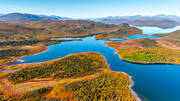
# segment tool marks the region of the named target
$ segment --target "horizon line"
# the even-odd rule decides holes
[[[86,19],[99,18],[113,17],[120,17],[133,16],[149,16],[150,17],[162,15],[167,16],[175,16],[180,17],[179,15],[171,14],[164,14],[160,13],[162,14],[147,15],[140,14],[132,15],[117,15],[113,16],[109,15],[110,16],[96,17],[81,17],[83,18],[79,17],[71,17],[67,16],[53,15],[44,14],[38,13],[40,14],[35,13],[31,13],[21,12],[13,12],[9,13],[1,13],[0,14],[2,14],[2,17],[4,15],[16,13],[23,14],[28,14],[42,16],[54,16],[65,17],[69,18],[82,19]]]

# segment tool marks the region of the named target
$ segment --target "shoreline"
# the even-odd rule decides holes
[[[78,53],[71,53],[73,54],[69,54],[63,57],[61,57],[54,59],[46,61],[40,62],[27,63],[17,64],[14,65],[19,65],[28,64],[26,65],[33,64],[38,64],[45,63],[53,61],[59,60],[63,58],[67,58],[65,57],[70,56],[74,54],[80,54]],[[79,52],[82,53],[88,53],[86,52]],[[48,50],[49,49],[42,51],[43,52]],[[33,54],[35,55],[39,54],[38,52],[37,54]],[[19,59],[19,60],[24,61],[24,60]],[[94,52],[94,53],[98,53],[99,52]],[[32,56],[34,55],[30,55],[28,56]],[[25,57],[27,56],[24,56],[21,58]],[[88,52],[90,52],[89,50]],[[40,53],[41,53],[41,52],[40,51]],[[101,53],[99,53],[99,54],[100,54]]]
[[[132,78],[133,77],[124,72],[120,72],[126,74],[128,76],[129,80],[129,89],[131,92],[131,93],[134,97],[136,101],[142,101],[138,95],[132,88],[134,85],[135,84]],[[117,49],[115,49],[116,51],[114,53],[118,55],[119,59],[123,60],[118,53],[117,54]],[[113,49],[115,48],[113,48],[111,48]],[[117,71],[116,70],[116,72],[117,72]]]
[[[112,47],[110,48],[117,50],[113,53],[117,54],[120,59],[126,62],[133,63],[133,64],[146,65],[154,65],[158,64],[159,65],[180,65],[180,63],[157,63],[159,62],[155,63],[157,62],[152,63],[148,63],[138,62],[131,61],[123,59],[120,54],[116,53],[118,52],[118,50]],[[109,45],[108,47],[110,47]]]
[[[130,87],[128,87],[132,95],[133,97],[134,95],[135,100],[138,101],[142,101],[138,95],[132,88],[134,86],[134,82],[132,78],[133,77],[124,72],[120,72],[120,70],[119,73],[122,73],[128,76],[129,86]],[[105,61],[107,65],[109,70],[112,71],[113,71],[112,69],[110,68],[110,64],[108,63],[106,58],[105,58],[106,57],[101,54],[105,60]],[[117,72],[119,72],[117,71],[115,71],[113,72]],[[116,51],[115,54],[117,54]]]
[[[119,54],[118,54],[118,50],[112,47],[111,48],[115,50],[115,52],[114,53],[118,55],[119,58],[120,59],[123,61],[135,64],[144,65],[150,65],[159,64],[166,65],[164,64],[169,65],[180,65],[180,63],[178,64],[179,63],[174,64],[176,63],[143,63],[133,62],[122,59],[121,55]],[[120,72],[125,74],[128,75],[129,79],[129,84],[130,82],[129,87],[129,91],[130,89],[131,93],[134,97],[136,101],[142,101],[142,100],[138,95],[132,88],[134,86],[134,82],[132,78],[133,77],[124,72]],[[107,46],[109,47],[111,46]],[[107,44],[106,43],[106,45],[107,45]],[[116,70],[116,72],[117,72],[117,71]]]
[[[17,60],[13,62],[6,64],[8,65],[12,63],[19,62],[23,62],[25,61],[21,59],[28,56],[32,56],[37,55],[41,53],[45,52],[49,50],[48,46],[49,46],[51,45],[47,45],[43,47],[46,48],[41,51],[36,53],[23,56],[19,57],[17,57]],[[75,41],[80,40],[81,42],[81,39],[76,39],[78,40],[72,40]],[[33,64],[31,63],[22,63],[25,64]],[[41,62],[34,62],[37,63],[43,63]],[[18,64],[16,65],[20,65],[22,64]],[[56,60],[56,59],[52,59],[55,60]],[[46,62],[48,61],[43,61]],[[54,45],[53,43],[52,45]],[[60,58],[56,58],[58,59]],[[49,61],[51,61],[50,59]]]
[[[141,100],[138,96],[138,95],[132,88],[134,85],[134,81],[133,81],[131,76],[124,72],[119,72],[125,74],[128,76],[129,80],[129,87],[128,87],[131,93],[134,97],[136,101],[141,101]],[[36,64],[47,63],[47,62],[59,60],[68,56],[70,56],[74,54],[79,54],[77,53],[73,53],[71,54],[70,54],[66,56],[51,60],[47,61],[32,63],[28,63],[16,64],[18,65],[29,64],[27,65],[32,64]],[[31,56],[39,54],[49,50],[48,46],[45,46],[45,49],[37,53],[31,55],[21,56],[23,57],[18,57],[16,62],[23,62],[25,61],[21,59],[28,56]],[[104,59],[106,64],[107,64],[109,70],[112,71],[114,70],[111,70],[110,65],[107,61],[108,60],[104,57],[106,56],[104,56],[100,53],[98,52],[94,52],[100,54],[101,54],[101,55]],[[120,55],[117,53],[117,49],[115,49],[116,51],[114,53],[118,55],[120,59],[122,60],[124,59],[121,59]],[[118,72],[120,71],[116,71],[114,72]],[[82,53],[84,53],[83,51]]]
[[[134,97],[136,101],[142,101],[138,95],[132,88],[134,86],[134,82],[132,78],[133,77],[124,72],[120,72],[127,75],[129,79],[129,89],[131,92],[131,93]]]
[[[160,62],[149,63],[137,62],[126,60],[121,58],[121,60],[131,63],[135,64],[144,65],[157,65],[155,64],[162,65],[180,65],[180,63],[158,63]]]
[[[134,85],[134,81],[133,81],[131,76],[124,72],[115,71],[113,72],[117,72],[122,73],[128,76],[129,86],[128,87],[132,95],[135,99],[137,101],[142,101],[138,96],[138,95],[132,88]],[[18,64],[19,65],[28,64],[26,65],[32,64],[36,64],[47,63],[48,62],[60,60],[66,57],[73,55],[74,53],[68,55],[67,56],[55,59],[43,62],[32,63],[28,63]],[[102,53],[94,52],[100,54],[104,59],[106,64],[107,64],[107,66],[110,71],[112,71],[114,70],[111,70],[110,65],[110,63],[109,65],[106,58],[105,58],[106,57],[101,54]],[[48,48],[45,48],[47,49],[41,52],[43,52],[48,50]],[[76,53],[74,54],[78,54],[80,53]],[[24,56],[20,58],[26,57]],[[24,61],[22,60],[21,60],[19,61]],[[82,53],[84,53],[83,51]],[[37,54],[39,54],[38,52]],[[36,55],[35,53],[34,55]],[[20,70],[19,68],[18,70]]]
[[[131,76],[127,74],[128,75],[130,84],[129,87],[130,90],[132,95],[133,95],[136,100],[137,101],[142,101],[138,95],[132,88],[134,86],[134,82]]]
[[[41,51],[34,54],[27,55],[23,56],[17,58],[17,61],[11,63],[19,62],[23,62],[25,61],[21,59],[28,56],[31,56],[39,54],[49,50],[48,46],[45,46],[45,49]],[[6,65],[12,64],[10,63]],[[25,64],[27,63],[22,63]],[[19,63],[19,65],[20,65],[20,64]]]

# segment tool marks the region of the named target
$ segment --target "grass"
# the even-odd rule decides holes
[[[173,50],[165,48],[143,48],[141,49],[124,50],[118,50],[118,54],[120,54],[121,58],[127,61],[141,63],[169,63],[176,64],[180,63],[180,52],[176,50]]]
[[[141,39],[140,41],[140,45],[141,43],[142,47],[147,48],[152,47],[156,47],[157,46],[157,42],[155,40],[146,38],[145,39]]]

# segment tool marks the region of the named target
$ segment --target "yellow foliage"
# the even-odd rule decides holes
[[[8,77],[11,73],[0,73],[0,79]]]

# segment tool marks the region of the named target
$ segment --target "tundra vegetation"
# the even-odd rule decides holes
[[[110,32],[118,30],[120,26],[119,25],[105,24],[96,22],[88,21],[72,20],[74,21],[28,21],[21,23],[23,22],[17,21],[13,21],[6,23],[0,23],[0,40],[3,41],[15,41],[34,40],[44,40],[52,38],[61,37],[79,37],[97,34],[98,33],[106,32]]]
[[[32,83],[34,79],[39,86],[38,88],[31,91],[23,94],[19,94],[15,92],[11,93],[7,89],[3,90],[0,88],[1,94],[1,100],[5,101],[12,100],[17,101],[15,100],[22,101],[55,101],[71,101],[94,100],[104,100],[127,101],[135,101],[135,99],[131,93],[129,86],[129,78],[126,74],[118,72],[114,72],[108,69],[108,66],[103,56],[98,53],[89,52],[83,53],[73,54],[64,58],[59,59],[38,64],[38,65],[27,68],[21,69],[19,71],[11,73],[4,73],[1,77],[0,87],[4,87],[9,83],[12,85],[8,88],[10,89],[20,84],[26,83]],[[48,85],[48,82],[55,81],[58,84],[51,86],[44,87],[42,84],[38,84],[43,80],[48,81],[44,85]],[[25,90],[29,86],[23,86]],[[31,65],[30,63],[25,65]],[[15,90],[18,91],[18,89]]]
[[[29,46],[42,44],[43,45],[47,45],[56,44],[61,42],[70,41],[74,41],[72,40],[25,40],[23,41],[10,41],[0,42],[0,47],[4,47],[19,46]]]
[[[56,44],[65,41],[72,41],[70,40],[50,40],[51,38],[64,37],[81,37],[98,34],[107,33],[119,33],[123,34],[123,36],[129,35],[131,31],[132,32],[136,32],[135,29],[138,32],[142,32],[140,30],[136,28],[132,28],[127,24],[116,25],[99,23],[97,22],[87,21],[75,20],[73,21],[27,21],[23,22],[19,21],[1,22],[0,25],[0,53],[1,51],[3,57],[0,57],[0,65],[4,65],[13,62],[17,61],[17,57],[21,56],[25,56],[35,54],[39,52],[43,51],[47,49],[46,46],[49,45]],[[5,54],[8,52],[13,52],[11,53]],[[27,47],[27,46],[32,46],[28,48]]]
[[[72,40],[26,40],[22,41],[8,41],[0,42],[0,65],[6,64],[11,62],[15,62],[16,61],[18,57],[23,56],[32,55],[38,53],[47,49],[46,46],[59,43],[67,41],[74,41]]]
[[[137,34],[142,35],[142,30],[139,29],[134,27],[131,27],[127,24],[122,24],[118,26],[122,26],[116,31],[115,31],[108,33],[103,33],[95,36],[96,39],[98,40],[102,39],[109,40],[112,38],[123,38],[125,36],[129,36]]]
[[[179,64],[180,62],[180,47],[179,49],[180,44],[178,40],[179,40],[179,33],[180,31],[175,31],[175,32],[164,34],[156,34],[156,36],[167,36],[166,38],[156,39],[152,39],[148,38],[129,40],[125,40],[122,42],[111,42],[107,43],[107,45],[117,50],[117,52],[122,59],[130,62],[141,63],[149,64],[154,63],[160,63],[175,64]]]

